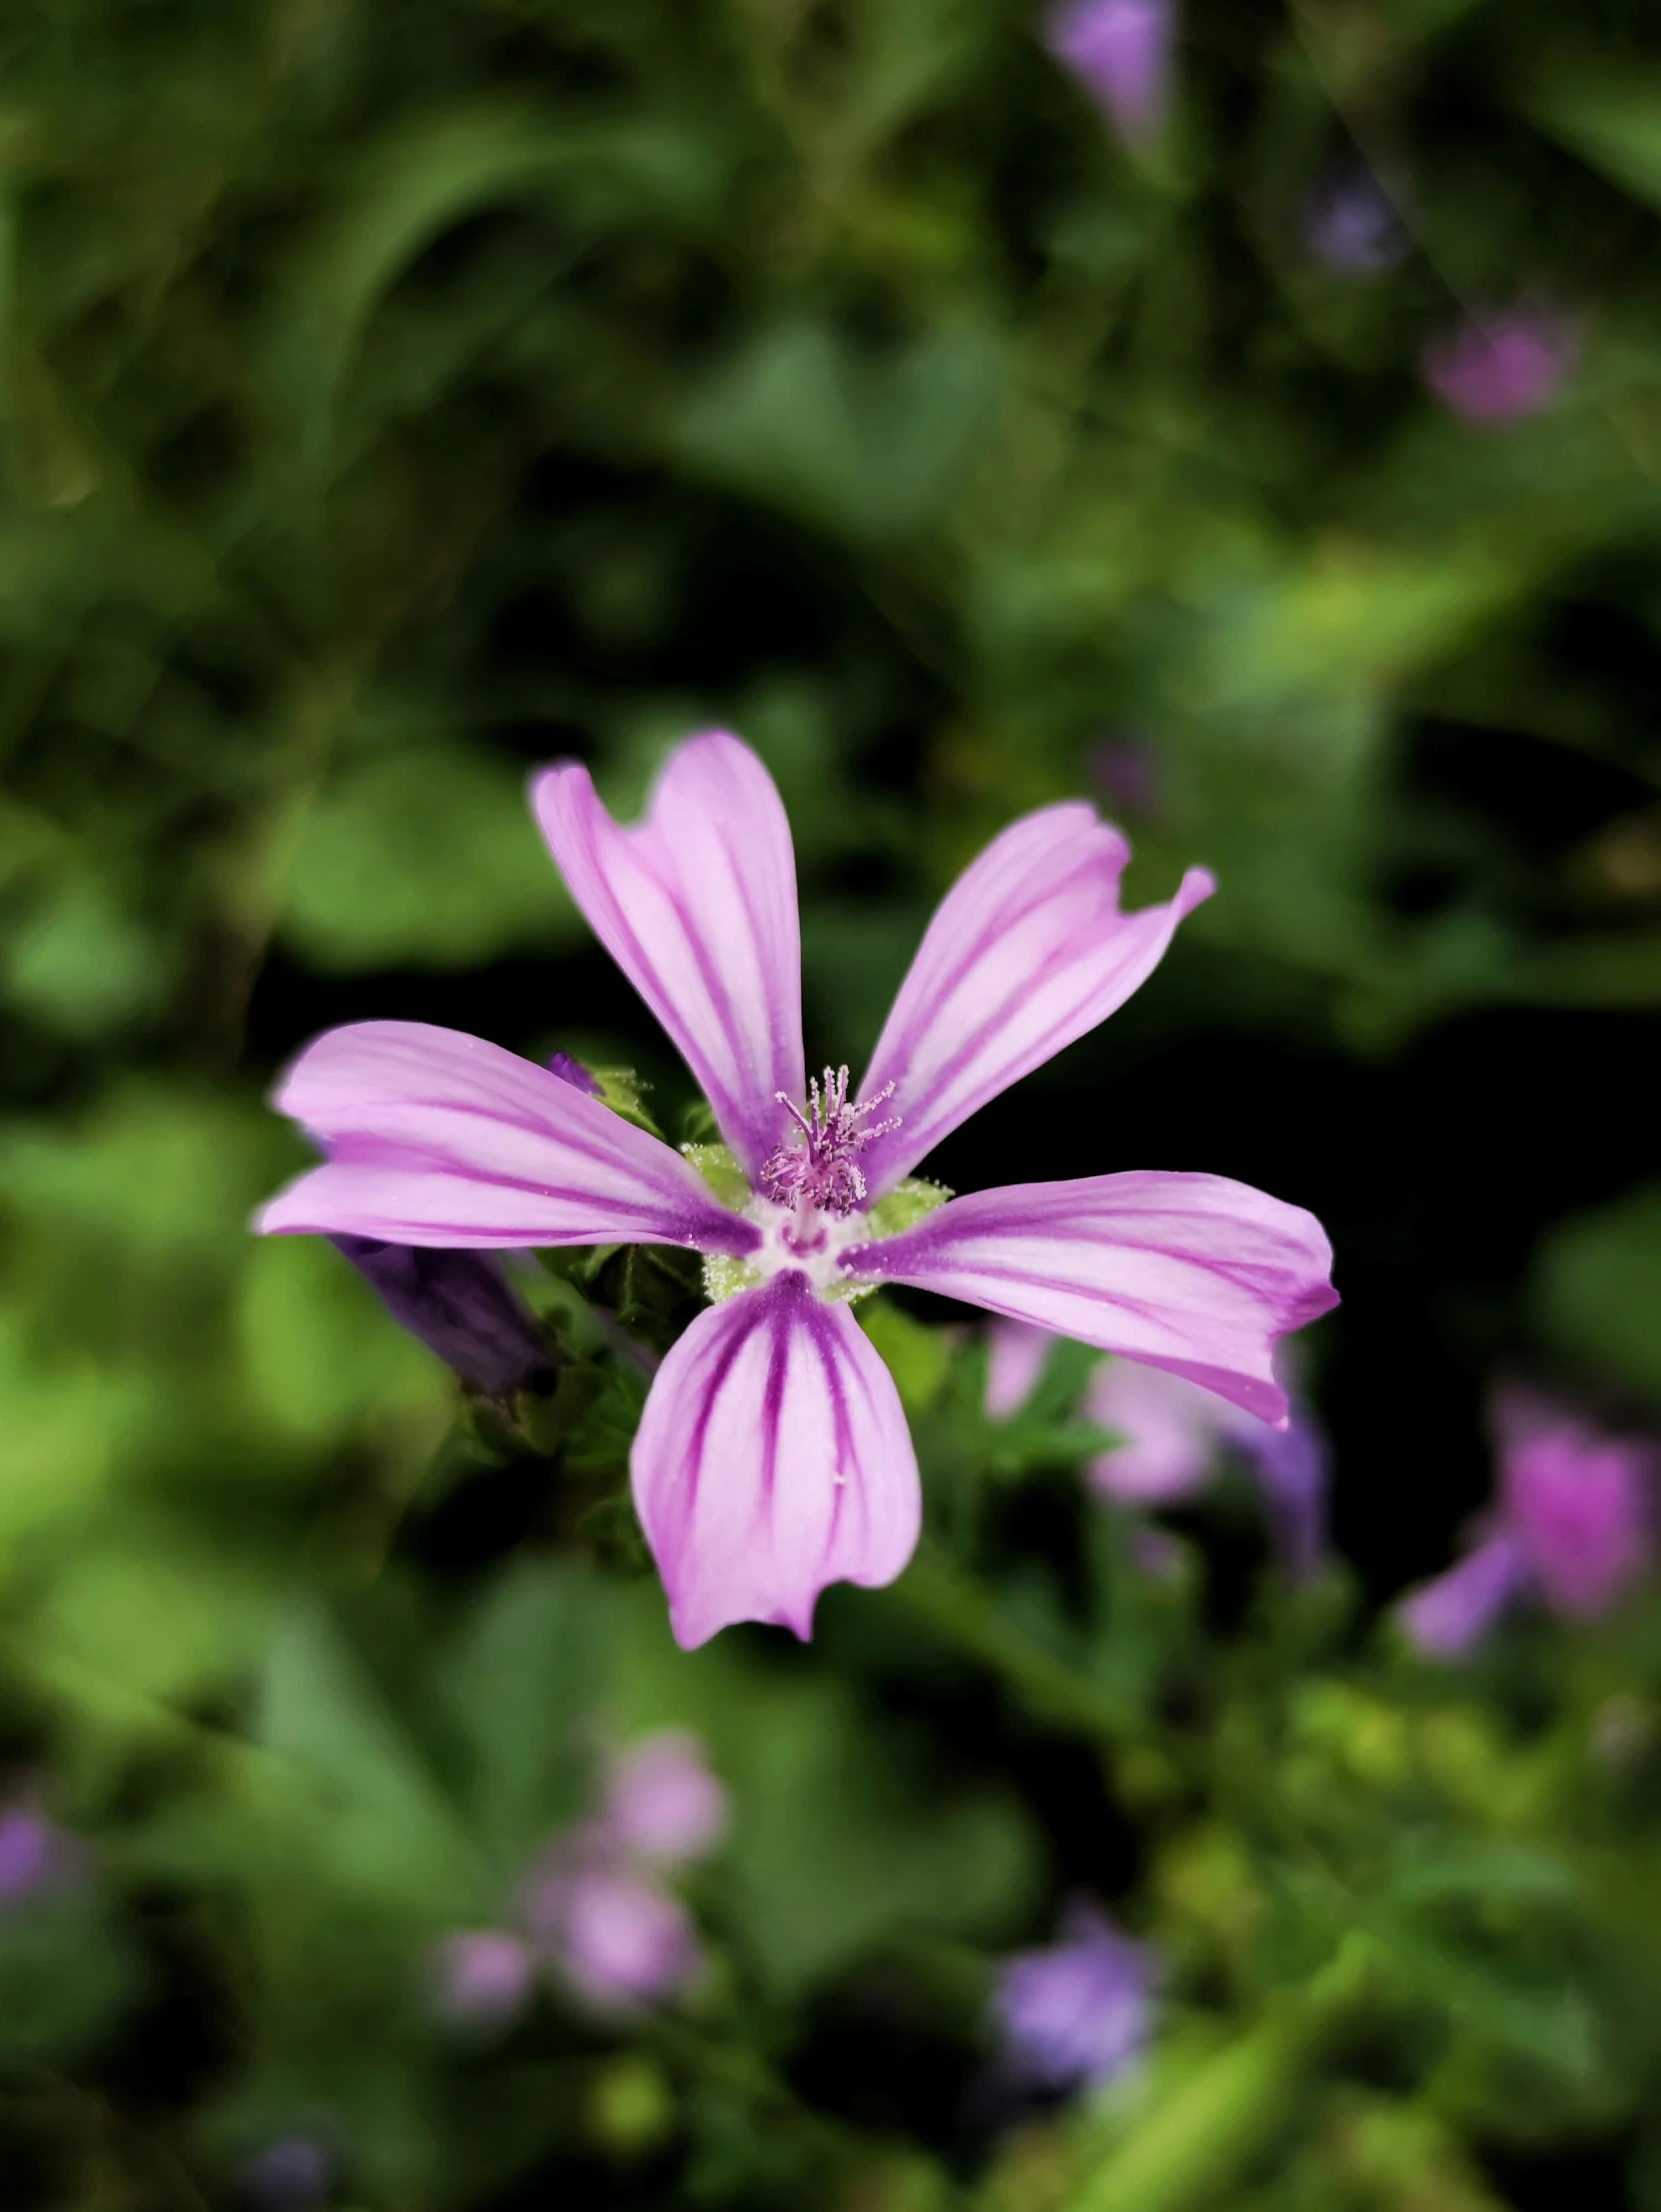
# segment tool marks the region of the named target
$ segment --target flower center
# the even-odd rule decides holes
[[[894,1093],[893,1082],[870,1101],[850,1105],[847,1098],[849,1071],[845,1064],[837,1070],[824,1069],[822,1091],[819,1079],[811,1080],[808,1110],[805,1114],[782,1092],[776,1094],[797,1128],[768,1158],[759,1174],[763,1191],[777,1204],[797,1209],[804,1243],[812,1243],[814,1213],[846,1217],[865,1202],[868,1186],[858,1158],[877,1137],[901,1126],[900,1116],[869,1124],[865,1118]]]

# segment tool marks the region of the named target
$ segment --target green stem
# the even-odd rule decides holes
[[[970,1580],[930,1553],[920,1553],[893,1590],[894,1598],[946,1640],[999,1675],[1035,1717],[1070,1730],[1087,1734],[1112,1747],[1121,1747],[1141,1736],[1113,1699],[1000,1616],[985,1594]]]
[[[1211,2205],[1281,2128],[1315,2059],[1356,2010],[1370,1983],[1370,1950],[1365,1938],[1354,1937],[1302,1993],[1279,2000],[1261,2020],[1205,2062],[1157,2105],[1131,2134],[1109,2151],[1065,2201],[1065,2212],[1198,2212]]]

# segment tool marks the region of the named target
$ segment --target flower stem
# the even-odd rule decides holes
[[[1302,1992],[1280,1998],[1262,2018],[1192,2072],[1085,2175],[1075,2192],[1063,2200],[1063,2212],[1198,2212],[1211,2205],[1282,2126],[1315,2058],[1355,2012],[1372,1982],[1370,1944],[1357,1935]]]
[[[1092,1737],[1112,1748],[1140,1738],[1142,1732],[1112,1697],[1003,1618],[978,1585],[931,1552],[921,1551],[893,1589],[893,1597],[947,1641],[994,1671],[1037,1719]]]

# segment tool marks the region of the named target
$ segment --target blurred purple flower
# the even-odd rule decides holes
[[[606,1833],[623,1851],[663,1866],[687,1863],[706,1855],[721,1841],[728,1823],[728,1795],[706,1762],[698,1738],[689,1731],[664,1730],[645,1737],[615,1757],[608,1779],[601,1821]]]
[[[1529,1581],[1527,1560],[1515,1537],[1503,1532],[1478,1543],[1448,1571],[1417,1589],[1400,1604],[1398,1618],[1410,1642],[1426,1656],[1439,1659],[1456,1659],[1474,1647]]]
[[[698,1738],[689,1730],[662,1730],[644,1737],[611,1759],[599,1812],[556,1837],[544,1851],[522,1887],[519,1912],[533,1952],[597,2012],[628,2013],[679,1994],[699,1978],[704,1962],[691,1917],[663,1880],[664,1870],[703,1858],[720,1842],[728,1822],[727,1794],[707,1763]]]
[[[434,2010],[451,2025],[483,2029],[505,2027],[520,2015],[528,2004],[534,1980],[534,1962],[523,1940],[497,1928],[453,1931],[435,1946],[430,1963]]]
[[[1500,1451],[1502,1510],[1528,1561],[1541,1598],[1552,1612],[1571,1619],[1596,1620],[1615,1609],[1644,1576],[1652,1557],[1657,1450],[1648,1439],[1608,1437],[1551,1402],[1519,1389],[1497,1394],[1493,1422]]]
[[[17,1803],[0,1807],[0,1908],[29,1896],[73,1883],[84,1870],[83,1850],[78,1840],[30,1805]]]
[[[1620,1605],[1649,1568],[1654,1552],[1656,1484],[1661,1455],[1648,1439],[1604,1435],[1570,1411],[1532,1392],[1511,1388],[1496,1393],[1491,1415],[1500,1472],[1498,1508],[1478,1526],[1466,1555],[1445,1573],[1412,1591],[1399,1605],[1397,1617],[1408,1640],[1429,1658],[1456,1658],[1472,1648],[1517,1598],[1531,1595],[1560,1617],[1583,1621],[1601,1618]]]
[[[1169,111],[1177,16],[1174,0],[1065,0],[1047,17],[1043,38],[1052,55],[1073,74],[1124,142],[1134,148],[1144,147],[1160,135]]]
[[[1278,1431],[1185,1378],[1116,1359],[1097,1369],[1085,1407],[1090,1420],[1123,1436],[1122,1445],[1091,1463],[1090,1480],[1106,1495],[1141,1506],[1171,1503],[1194,1496],[1209,1485],[1222,1447],[1245,1459],[1255,1481],[1280,1566],[1292,1581],[1306,1581],[1319,1570],[1326,1548],[1327,1453],[1324,1439],[1309,1410],[1295,1401],[1287,1425]]]
[[[1425,385],[1450,412],[1477,427],[1503,427],[1539,414],[1554,404],[1575,368],[1581,348],[1580,326],[1560,311],[1539,302],[1521,302],[1508,309],[1484,315],[1473,315],[1431,342],[1422,358]]]
[[[994,1995],[994,2011],[1000,2029],[1006,2066],[1018,2079],[1037,2089],[1061,2091],[1104,2083],[1125,2071],[1139,2057],[1150,2032],[1154,1957],[1149,1948],[1120,1933],[1096,1905],[1080,1899],[1068,1909],[1058,1944],[1014,1955],[1005,1962]]]
[[[333,2179],[333,2161],[323,2145],[309,2138],[297,2136],[272,2142],[252,2157],[243,2168],[240,2178],[243,2193],[264,2212],[310,2212],[325,2202]]]
[[[340,1233],[330,1240],[377,1292],[393,1318],[474,1388],[496,1400],[510,1399],[548,1364],[548,1349],[538,1324],[514,1293],[496,1259],[482,1252],[407,1246]]]
[[[573,1055],[561,1050],[553,1053],[547,1062],[549,1071],[588,1096],[597,1098],[603,1096],[603,1084]]]
[[[632,2013],[683,1992],[699,1977],[704,1961],[689,1914],[681,1902],[647,1871],[605,1847],[604,1838],[596,1834],[584,1845],[556,1844],[526,1894],[527,1917],[553,1968],[597,2012]]]
[[[1149,817],[1159,812],[1162,785],[1158,750],[1145,738],[1131,732],[1102,739],[1089,750],[1085,769],[1091,785],[1112,809],[1134,816]]]
[[[1353,166],[1332,174],[1317,187],[1305,206],[1304,241],[1313,259],[1335,273],[1359,276],[1377,274],[1402,260],[1408,243],[1395,206],[1379,180],[1368,168]]]
[[[988,1419],[1006,1421],[1025,1405],[1039,1381],[1054,1339],[1051,1332],[1023,1322],[995,1321],[988,1332],[988,1368],[984,1407]]]

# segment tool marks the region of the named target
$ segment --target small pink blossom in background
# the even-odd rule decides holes
[[[1515,1601],[1531,1597],[1560,1618],[1591,1622],[1612,1613],[1630,1595],[1653,1565],[1661,1455],[1653,1440],[1602,1433],[1569,1409],[1531,1391],[1509,1387],[1494,1394],[1492,1424],[1499,1465],[1499,1502],[1459,1562],[1400,1601],[1397,1617],[1408,1640],[1427,1657],[1452,1659],[1474,1648]]]
[[[683,1993],[701,1976],[704,1962],[691,1915],[666,1883],[665,1874],[710,1855],[726,1834],[728,1798],[691,1730],[668,1729],[649,1734],[606,1760],[599,1810],[552,1837],[519,1888],[512,1928],[456,1930],[435,1945],[427,1960],[432,2007],[451,2027],[506,2028],[528,2007],[538,1975],[548,1973],[598,2015],[627,2014]]]
[[[0,1908],[47,1891],[73,1885],[86,1871],[85,1853],[80,1841],[27,1802],[0,1805]]]
[[[455,2027],[502,2028],[520,2016],[530,2001],[535,1979],[534,1961],[524,1941],[504,1930],[490,1928],[452,1932],[435,1947],[431,1963],[433,2004],[440,2016]]]
[[[585,1858],[580,1852],[568,1861],[551,1865],[535,1888],[532,1909],[547,1957],[560,1977],[595,2011],[620,2014],[636,2011],[684,1992],[699,1978],[705,1961],[686,1907],[646,1870],[619,1859]]]
[[[1079,82],[1123,141],[1134,149],[1146,146],[1159,136],[1167,119],[1171,97],[1177,14],[1174,0],[1066,0],[1047,17],[1043,38],[1050,52]]]
[[[1064,2091],[1102,2084],[1123,2073],[1141,2055],[1151,2028],[1154,1955],[1148,1947],[1122,1934],[1096,1904],[1081,1899],[1070,1907],[1055,1945],[1012,1955],[1003,1966],[993,1999],[1005,2067],[1016,2081],[1040,2090]]]
[[[1327,1474],[1325,1444],[1309,1410],[1295,1404],[1287,1425],[1277,1430],[1189,1379],[1138,1363],[1114,1359],[1097,1366],[1085,1400],[1084,1413],[1095,1425],[1118,1433],[1122,1443],[1090,1464],[1089,1479],[1098,1490],[1121,1503],[1147,1508],[1183,1502],[1209,1487],[1225,1447],[1246,1460],[1262,1501],[1280,1565],[1295,1582],[1317,1573],[1324,1557]],[[1030,1396],[1048,1352],[1050,1335],[1015,1324],[995,1324],[990,1333],[986,1412],[991,1419],[1008,1419]]]
[[[1519,303],[1511,308],[1468,318],[1430,343],[1423,356],[1423,376],[1428,389],[1452,413],[1476,427],[1504,427],[1545,412],[1558,399],[1578,363],[1583,335],[1578,324],[1560,311],[1540,303]]]
[[[607,1832],[623,1850],[667,1867],[707,1856],[725,1836],[729,1814],[727,1792],[708,1766],[697,1738],[688,1731],[666,1730],[645,1737],[614,1759],[607,1784],[602,1819]]]
[[[1035,1390],[1055,1340],[1052,1332],[1022,1322],[998,1322],[988,1331],[988,1370],[984,1404],[989,1420],[1005,1421],[1020,1411]]]
[[[630,1456],[634,1503],[667,1592],[673,1635],[691,1649],[736,1621],[772,1622],[808,1638],[819,1592],[837,1580],[881,1587],[905,1569],[921,1531],[921,1493],[914,1449],[894,1381],[850,1305],[885,1283],[925,1289],[1192,1377],[1271,1424],[1288,1417],[1270,1357],[1275,1340],[1331,1308],[1330,1247],[1312,1215],[1222,1176],[1142,1171],[1007,1186],[955,1198],[913,1172],[971,1114],[1110,1016],[1155,971],[1183,918],[1216,888],[1207,870],[1192,867],[1168,902],[1128,913],[1119,898],[1130,844],[1087,803],[1052,804],[1012,824],[964,871],[933,917],[856,1091],[845,1067],[806,1082],[794,854],[782,800],[759,758],[728,732],[705,732],[673,751],[639,825],[616,824],[580,764],[560,764],[535,777],[532,804],[574,899],[679,1047],[709,1101],[731,1161],[718,1180],[557,1073],[467,1035],[408,1021],[353,1024],[314,1040],[288,1072],[278,1102],[315,1140],[326,1159],[264,1208],[260,1228],[456,1251],[609,1243],[674,1245],[703,1255],[708,1304],[656,1368]]]

